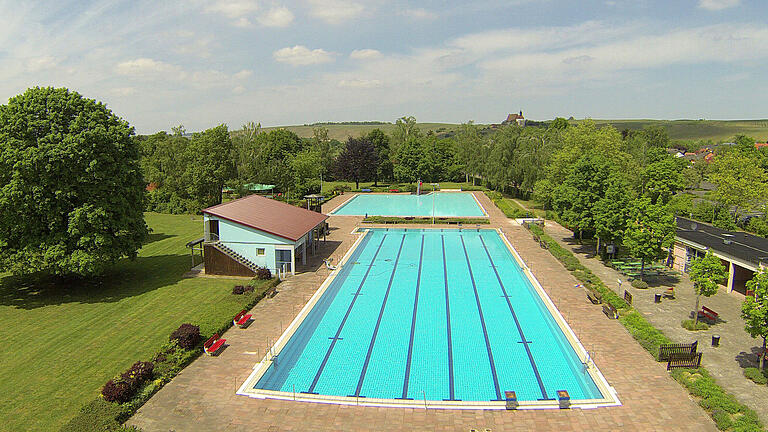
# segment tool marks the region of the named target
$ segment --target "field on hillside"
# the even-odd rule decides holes
[[[768,139],[768,120],[737,120],[731,121],[709,120],[675,120],[671,121],[665,120],[594,120],[598,124],[610,124],[620,131],[626,129],[634,130],[653,125],[665,127],[671,140],[683,140],[687,141],[702,140],[711,140],[716,143],[729,140],[737,134],[743,134],[764,142]]]
[[[653,125],[663,126],[668,132],[671,139],[676,140],[694,141],[699,140],[711,140],[716,143],[730,140],[735,134],[744,134],[755,138],[759,141],[765,142],[768,138],[768,120],[735,120],[731,121],[709,120],[613,120],[595,119],[596,123],[602,125],[610,124],[620,131],[626,129],[634,130]],[[329,129],[329,138],[344,141],[350,136],[356,137],[368,133],[372,130],[378,128],[390,135],[394,129],[395,124],[369,125],[333,125],[309,126],[278,126],[294,132],[301,137],[312,137],[314,127],[325,127]],[[440,133],[455,131],[459,125],[447,123],[418,123],[419,128],[424,132],[433,131]],[[279,127],[263,128],[268,131]],[[580,121],[576,120],[571,123]]]
[[[148,360],[166,342],[171,331],[186,321],[198,325],[205,336],[231,319],[252,296],[232,296],[233,279],[181,278],[192,265],[186,243],[200,236],[203,228],[199,216],[146,214],[147,223],[153,230],[150,241],[143,247],[136,261],[123,260],[97,282],[53,285],[49,282],[25,282],[24,278],[0,275],[0,357],[3,363],[0,372],[0,430],[56,430],[77,413],[81,406],[96,396],[105,382],[139,360]]]
[[[350,136],[355,137],[366,134],[375,129],[379,129],[386,133],[391,135],[395,127],[395,123],[389,124],[363,125],[344,125],[336,124],[312,126],[304,126],[302,125],[288,126],[269,127],[262,129],[266,131],[278,128],[283,128],[293,132],[301,137],[308,138],[313,136],[313,129],[319,127],[324,127],[328,129],[328,134],[330,139],[336,139],[343,142]],[[439,133],[451,131],[455,131],[459,125],[447,123],[419,123],[418,127],[425,133],[432,131]]]

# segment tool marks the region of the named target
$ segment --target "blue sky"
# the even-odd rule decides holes
[[[404,115],[413,115],[420,121],[464,122],[471,119],[481,123],[501,122],[507,113],[522,110],[529,119],[548,119],[558,116],[606,118],[694,118],[731,119],[768,117],[764,104],[768,91],[768,11],[763,0],[579,0],[520,0],[475,2],[339,0],[269,1],[253,0],[160,2],[140,1],[94,1],[20,2],[0,0],[0,100],[4,101],[32,86],[64,86],[105,103],[144,134],[182,124],[192,132],[226,122],[233,130],[250,120],[266,126],[332,121],[393,120]]]

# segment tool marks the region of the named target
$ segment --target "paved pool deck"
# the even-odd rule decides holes
[[[254,322],[246,329],[232,328],[223,335],[228,345],[218,357],[201,356],[145,404],[128,422],[147,431],[310,431],[496,431],[519,430],[554,431],[717,431],[713,421],[668,374],[664,364],[656,362],[629,334],[619,322],[607,319],[600,309],[587,302],[582,290],[573,288],[578,282],[545,250],[541,249],[526,230],[505,217],[483,193],[475,194],[490,215],[490,227],[500,229],[526,262],[586,348],[596,353],[594,362],[619,395],[623,406],[583,410],[529,410],[521,411],[447,410],[361,407],[273,400],[260,400],[234,394],[266,350],[306,303],[329,273],[322,263],[322,258],[333,257],[337,263],[357,238],[351,232],[361,224],[362,217],[332,216],[329,220],[332,231],[318,252],[298,274],[280,283],[276,297],[263,300],[253,308]],[[323,206],[327,212],[352,196],[348,194],[334,198]]]

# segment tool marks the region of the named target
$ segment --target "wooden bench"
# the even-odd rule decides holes
[[[699,313],[698,314],[699,318],[703,318],[708,320],[714,323],[717,321],[719,314],[705,306],[702,306],[702,310],[697,312]]]
[[[612,304],[608,303],[603,303],[603,313],[610,319],[618,319],[619,315],[618,311]]]
[[[602,303],[602,295],[598,293],[596,293],[591,290],[586,290],[587,297],[590,301],[590,302],[594,304],[598,304]]]
[[[218,334],[215,334],[205,342],[203,347],[204,353],[212,356],[217,354],[224,345],[227,339],[220,339]]]
[[[674,368],[699,368],[701,361],[702,352],[694,352],[692,353],[674,353],[670,355],[667,365],[667,370],[670,370]]]
[[[632,305],[632,294],[625,290],[624,293],[624,298],[625,302],[629,305]]]
[[[690,344],[666,344],[660,345],[659,350],[658,361],[668,361],[673,354],[688,354],[695,353],[697,349],[698,342],[696,341]]]
[[[252,318],[252,314],[247,314],[247,310],[243,310],[237,314],[234,318],[233,321],[233,325],[237,325],[240,329],[246,327],[248,323],[251,319]]]
[[[675,297],[674,288],[672,287],[670,288],[668,288],[663,294],[662,293],[663,297],[674,299]]]

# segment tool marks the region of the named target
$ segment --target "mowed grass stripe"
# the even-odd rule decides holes
[[[230,289],[236,282],[230,279],[182,279],[181,275],[189,269],[192,261],[184,244],[202,234],[202,221],[191,219],[189,215],[166,215],[147,213],[146,219],[153,232],[152,237],[140,252],[137,261],[123,260],[97,282],[63,284],[57,288],[49,280],[26,284],[18,278],[0,275],[0,355],[3,359],[0,375],[0,430],[55,430],[77,413],[81,406],[97,395],[104,382],[139,360],[149,360],[179,324],[189,322],[199,325],[203,334],[208,334],[226,322],[256,294],[233,296]]]

